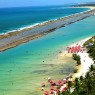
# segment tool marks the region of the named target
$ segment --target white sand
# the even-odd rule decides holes
[[[84,75],[88,72],[89,68],[94,62],[89,56],[87,52],[86,53],[86,49],[85,51],[82,52],[84,53],[80,52],[76,54],[79,55],[81,59],[81,65],[78,66],[78,72],[73,74],[73,79],[77,78],[75,77],[80,77],[81,75],[84,76],[86,76]],[[73,45],[68,46],[71,47],[72,47],[77,45],[81,45],[79,46],[83,47],[83,45],[86,41],[90,39],[92,37],[88,37],[88,38],[82,40],[72,44]],[[66,55],[70,57],[72,56],[72,53],[68,53],[67,51],[63,51],[60,55],[60,58],[64,57]]]
[[[76,77],[80,77],[81,75],[84,76],[85,76],[85,75],[89,70],[89,68],[94,62],[89,56],[86,50],[84,51],[82,52],[84,53],[80,52],[76,54],[79,55],[81,59],[81,66],[79,66],[78,71],[78,73],[74,74],[74,77],[73,75],[74,79]],[[81,46],[82,47],[85,42],[86,41],[92,37],[88,37],[90,38],[87,38],[76,43],[70,46],[76,46],[77,44]]]
[[[90,10],[91,10],[95,9],[95,7],[93,6],[75,6],[77,7],[73,6],[75,7],[68,7],[71,8],[90,8]]]
[[[82,52],[84,53],[79,52],[78,55],[80,56],[81,60],[81,69],[80,67],[79,71],[75,76],[75,77],[79,77],[82,76],[80,75],[85,76],[85,74],[89,71],[89,67],[93,64],[93,60],[91,59],[86,51]]]

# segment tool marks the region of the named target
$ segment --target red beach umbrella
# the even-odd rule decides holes
[[[61,80],[58,80],[58,83],[61,83]]]
[[[52,85],[50,90],[54,90],[57,89],[53,86]]]
[[[51,85],[52,86],[56,86],[56,82],[52,82]]]
[[[74,51],[75,54],[77,51],[77,46],[75,46]]]
[[[59,94],[60,93],[60,89],[57,89],[57,94]]]
[[[78,52],[80,52],[81,48],[80,44],[78,47]]]
[[[51,93],[49,91],[45,91],[44,95],[49,95]]]
[[[72,54],[74,50],[74,49],[72,46],[71,51]]]
[[[68,48],[68,53],[70,53],[71,52],[71,48]]]
[[[50,94],[54,94],[54,90],[51,90]]]

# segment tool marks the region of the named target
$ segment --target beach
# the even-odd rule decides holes
[[[43,36],[28,42],[28,43],[23,44],[13,48],[7,50],[2,52],[0,52],[0,67],[1,65],[0,72],[0,81],[0,94],[3,95],[3,94],[8,95],[24,95],[28,94],[37,95],[42,95],[43,92],[41,92],[41,84],[42,82],[46,82],[48,77],[50,77],[57,80],[62,79],[69,75],[72,71],[72,74],[75,67],[76,67],[76,63],[72,59],[71,55],[67,55],[63,58],[62,56],[58,56],[61,54],[60,51],[64,51],[66,48],[66,47],[71,45],[72,43],[77,42],[87,37],[95,35],[95,30],[94,25],[95,27],[95,21],[94,23],[95,16],[93,16],[88,18],[72,24],[68,25],[65,27],[55,30],[55,32],[48,33],[48,35]]]
[[[84,52],[80,52],[76,54],[79,55],[81,59],[81,64],[82,65],[78,66],[77,70],[78,68],[78,72],[75,74],[73,76],[74,80],[76,77],[79,78],[81,76],[85,77],[86,73],[90,70],[89,69],[94,62],[94,61],[91,57],[90,59],[88,52],[87,54],[87,50],[82,51]],[[76,45],[79,44],[82,48],[83,46],[83,45],[86,41],[90,39],[92,37],[88,37],[90,38],[87,38],[77,43]]]
[[[69,74],[62,79],[62,78],[59,79],[56,77],[52,79],[51,77],[45,78],[47,79],[43,82],[45,83],[42,83],[43,88],[42,86],[42,89],[44,89],[40,91],[45,93],[45,91],[50,92],[53,90],[50,90],[51,88],[54,89],[58,89],[56,88],[58,83],[59,85],[60,83],[60,92],[62,92],[62,88],[63,90],[66,86],[68,88],[67,84],[65,82],[62,86],[61,84],[62,82],[66,80],[66,81],[70,81],[74,82],[75,80],[75,78],[80,78],[80,76],[86,77],[85,76],[87,72],[88,72],[90,67],[94,62],[89,56],[89,55],[86,50],[87,49],[84,50],[84,46],[83,46],[85,42],[92,38],[93,37],[88,37],[84,39],[83,39],[68,46],[68,47],[72,47],[81,46],[83,50],[83,51],[82,51],[75,53],[68,53],[68,52],[67,48],[64,52],[64,50],[62,51],[63,50],[60,51],[58,56],[60,57],[60,60],[64,60],[64,63],[63,64],[67,63],[67,62],[72,60],[70,59],[74,60],[73,59],[72,55],[75,54],[79,55],[81,59],[81,64],[80,65],[76,65],[75,68],[77,68],[78,71],[75,73],[74,72],[68,73]],[[52,83],[50,82],[48,82],[48,78],[55,83],[56,86],[48,85]],[[56,93],[57,91],[58,90],[54,90]],[[44,85],[46,86],[43,86],[43,84]],[[51,87],[55,87],[53,88]],[[58,82],[59,81],[61,82]],[[73,92],[73,89],[72,90]]]
[[[76,54],[80,56],[81,60],[81,65],[77,66],[76,67],[78,71],[76,72],[78,73],[73,73],[72,75],[73,81],[75,78],[79,78],[81,76],[85,77],[85,75],[89,70],[90,66],[95,62],[89,57],[89,55],[85,49],[84,51],[76,53]],[[86,38],[80,41],[74,43],[69,46],[70,47],[74,47],[80,45],[82,48],[83,46],[83,44],[90,39],[91,39],[91,37],[87,37],[89,38]],[[67,57],[71,57],[72,59],[72,54],[74,53],[68,53],[68,51],[62,51],[64,52],[60,54],[60,57],[64,58],[66,56]]]
[[[92,9],[91,10],[77,14],[76,14],[62,18],[55,20],[53,20],[39,24],[38,24],[35,26],[30,27],[28,28],[22,29],[18,31],[8,33],[1,35],[0,36],[0,51],[2,51],[6,50],[10,48],[12,48],[21,44],[29,41],[42,36],[54,31],[55,30],[59,28],[64,27],[68,25],[84,19],[86,18],[94,15],[95,9],[90,8]]]

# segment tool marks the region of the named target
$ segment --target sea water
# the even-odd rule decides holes
[[[61,28],[49,34],[37,39],[30,41],[27,43],[20,45],[16,47],[3,52],[0,52],[0,95],[42,95],[43,92],[40,91],[41,86],[40,86],[42,82],[46,82],[48,77],[50,77],[53,79],[62,79],[67,76],[70,72],[73,72],[73,68],[75,67],[75,63],[72,61],[66,63],[65,60],[61,59],[59,55],[59,51],[66,49],[66,47],[74,42],[78,41],[81,39],[91,36],[95,35],[95,30],[94,26],[95,26],[94,20],[95,22],[95,17],[93,16],[91,17],[86,19],[67,26],[63,28]],[[6,28],[3,32],[8,29]],[[76,11],[75,8],[74,10]],[[20,12],[19,13],[20,15]]]
[[[54,19],[58,19],[58,18],[66,16],[77,13],[85,11],[89,9],[90,8],[69,8],[62,6],[64,7],[60,6],[50,6],[48,7],[30,7],[14,8],[0,8],[0,33],[4,33],[16,30],[21,28],[26,27],[40,23],[50,20]]]

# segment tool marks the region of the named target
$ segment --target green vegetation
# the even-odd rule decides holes
[[[74,91],[67,93],[67,89],[65,92],[60,94],[61,95],[95,95],[95,86],[94,88],[95,84],[95,65],[92,64],[90,68],[89,67],[89,72],[86,73],[85,77],[81,76],[79,77],[81,78],[76,78],[74,82],[74,84],[72,84],[70,88]],[[95,40],[95,36],[93,37],[84,44],[84,45],[86,48],[91,58],[92,57],[94,61],[94,63],[95,64]],[[73,59],[75,60],[79,60],[80,59],[79,56],[78,56],[75,54],[73,54]]]
[[[80,78],[76,78],[73,85],[73,83],[70,84],[70,88],[68,89],[73,89],[74,88],[73,92],[70,91],[72,90],[68,90],[60,94],[61,95],[95,95],[95,86],[94,88],[95,82],[95,68],[93,65],[90,67],[90,71],[86,73],[88,74],[85,75],[85,79],[83,76],[80,76]]]
[[[73,54],[73,59],[76,60],[77,65],[80,65],[81,64],[80,57],[79,55],[75,54]]]
[[[78,69],[76,67],[74,70],[74,73],[77,73]]]
[[[84,45],[87,49],[88,54],[89,52],[89,56],[93,58],[94,61],[95,59],[95,36],[93,37],[86,42],[85,43]]]

